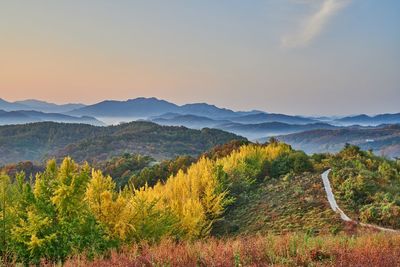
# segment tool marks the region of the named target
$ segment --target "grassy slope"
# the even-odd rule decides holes
[[[287,176],[281,179],[274,179],[263,183],[259,188],[236,202],[234,207],[228,209],[224,219],[216,228],[219,233],[227,233],[235,235],[261,233],[265,233],[269,232],[281,234],[287,232],[329,233],[335,233],[343,229],[343,224],[338,216],[330,209],[323,186],[320,174],[311,174],[309,173],[293,177]]]

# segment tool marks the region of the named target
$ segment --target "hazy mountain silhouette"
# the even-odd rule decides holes
[[[9,111],[21,110],[26,109],[30,109],[26,106],[21,104],[10,102],[7,101],[1,98],[0,99],[0,110]]]
[[[85,116],[80,117],[67,115],[56,113],[47,113],[36,111],[27,111],[23,110],[15,111],[8,111],[0,110],[0,125],[15,124],[22,124],[36,122],[50,121],[54,122],[77,123],[82,123],[94,125],[104,125],[104,123],[100,121],[93,117]]]
[[[124,101],[107,100],[96,104],[73,110],[68,114],[81,115],[85,115],[103,117],[117,117],[126,118],[130,117],[135,118],[144,118],[169,112],[177,112],[178,106],[172,103],[168,102],[164,100],[160,100],[156,98],[147,98],[139,97],[141,98],[131,99]]]
[[[149,98],[139,97],[141,98],[132,99],[125,101],[112,101],[108,100],[99,103],[74,110],[68,114],[81,115],[86,115],[102,117],[136,118],[147,119],[153,116],[156,116],[168,113],[172,113],[184,115],[192,115],[208,117],[211,119],[219,119],[240,116],[254,113],[254,111],[244,112],[236,112],[232,110],[224,108],[220,108],[206,103],[199,103],[187,104],[180,106],[170,102],[152,97],[153,98]]]
[[[299,116],[294,116],[282,114],[270,113],[258,113],[254,114],[251,114],[232,118],[231,120],[235,122],[244,123],[258,123],[275,122],[279,122],[291,124],[306,124],[318,122],[317,120],[312,119]]]
[[[43,112],[62,113],[70,111],[75,109],[84,107],[86,105],[80,104],[56,104],[34,99],[24,100],[20,101],[10,102],[0,98],[0,109],[6,111],[29,110],[39,111]]]
[[[291,124],[277,121],[258,123],[241,123],[233,122],[237,119],[241,121],[243,117],[250,117],[250,115],[234,117],[227,119],[213,119],[204,116],[188,115],[182,115],[175,113],[167,113],[160,116],[151,117],[150,120],[162,125],[179,126],[187,126],[185,127],[200,129],[206,127],[210,127],[220,129],[242,135],[251,139],[263,138],[261,137],[292,133],[314,129],[334,129],[338,127],[325,123]],[[274,114],[273,118],[278,119],[306,122],[305,121],[300,118],[291,118],[287,116],[274,116],[278,114]],[[258,113],[255,118],[260,118]],[[265,117],[261,117],[261,119],[265,119]]]
[[[297,132],[300,128],[313,129],[318,126],[322,129],[331,129],[330,125],[345,126],[355,125],[372,126],[383,124],[393,124],[400,123],[400,113],[394,114],[382,114],[374,116],[363,115],[349,116],[341,118],[333,117],[308,117],[275,113],[268,113],[261,111],[235,111],[206,103],[194,103],[182,105],[175,104],[161,99],[140,97],[123,101],[107,100],[91,105],[86,106],[82,104],[71,104],[59,105],[34,99],[12,102],[0,99],[0,109],[7,111],[31,110],[54,113],[62,113],[75,117],[73,118],[44,115],[34,117],[23,114],[3,114],[3,124],[22,123],[47,120],[56,121],[71,121],[76,122],[76,117],[89,116],[94,117],[109,124],[117,124],[121,122],[128,122],[140,119],[149,120],[164,125],[183,126],[200,129],[206,127],[211,127],[228,130],[235,132],[245,132],[247,137],[252,138],[262,132],[270,134],[274,133]],[[97,126],[99,123],[91,118],[86,121]],[[282,123],[287,125],[270,124],[264,123]],[[300,125],[312,125],[305,127],[300,127]],[[249,132],[254,132],[250,136]],[[290,127],[288,125],[295,125]]]
[[[232,123],[217,125],[216,128],[231,132],[240,135],[245,136],[251,139],[257,139],[262,137],[266,137],[300,132],[309,130],[318,129],[334,129],[338,127],[325,123],[296,124],[291,124],[280,122],[265,122],[267,123],[250,124]]]
[[[354,144],[366,150],[371,149],[377,154],[392,157],[400,157],[400,125],[381,125],[376,127],[348,127],[339,129],[329,130],[325,129],[308,131],[281,136],[278,136],[277,138],[291,145],[296,149],[301,149],[308,153],[336,152],[342,149],[346,143]]]
[[[83,104],[71,104],[73,103],[67,104],[57,104],[51,103],[44,101],[32,99],[31,99],[26,100],[13,102],[16,104],[20,104],[26,106],[31,110],[46,112],[58,113],[62,113],[71,111],[75,109],[81,108],[86,106]]]
[[[167,113],[160,116],[150,118],[150,120],[157,123],[161,125],[178,126],[183,126],[191,128],[199,129],[207,127],[212,128],[217,128],[216,126],[220,124],[227,123],[232,123],[228,120],[222,120],[212,119],[208,117],[188,114],[183,115],[175,113]]]
[[[206,103],[194,103],[192,104],[187,104],[179,107],[179,113],[185,114],[198,115],[204,116],[212,118],[216,118],[233,117],[238,115],[237,113],[229,109],[216,107],[215,105],[211,105]]]
[[[400,113],[395,113],[397,114],[381,114],[374,116],[370,116],[363,114],[355,116],[349,116],[339,119],[338,119],[334,122],[336,122],[349,125],[359,124],[360,125],[369,125],[390,124],[395,124],[400,123]]]

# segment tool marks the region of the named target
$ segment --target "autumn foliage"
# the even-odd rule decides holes
[[[306,265],[318,261],[334,262],[348,256],[332,242],[321,247],[319,239],[298,236],[277,238],[270,236],[233,239],[216,239],[210,236],[216,231],[218,223],[241,203],[257,192],[257,188],[280,179],[289,182],[289,176],[311,171],[314,167],[310,158],[302,152],[293,150],[289,145],[274,141],[267,144],[230,145],[205,154],[193,163],[191,159],[180,158],[167,164],[168,172],[155,168],[140,174],[140,183],[130,182],[123,188],[111,176],[93,168],[86,163],[81,166],[68,157],[59,165],[53,160],[48,161],[46,168],[29,179],[22,173],[17,173],[13,179],[5,174],[0,174],[0,248],[2,263],[7,264],[44,264],[65,263],[70,266],[82,265],[105,266],[148,266],[155,265],[216,266],[278,264]],[[125,158],[115,164],[124,168],[134,162],[147,162],[144,158]],[[378,171],[387,173],[383,162]],[[354,249],[346,238],[350,251]],[[110,174],[119,169],[109,168]],[[398,255],[399,250],[393,250],[394,255]],[[153,178],[152,173],[162,178]],[[185,167],[177,170],[176,165]],[[389,259],[389,263],[399,263]],[[393,239],[396,246],[399,240]],[[171,174],[167,179],[165,173]]]
[[[119,189],[111,176],[105,176],[102,172],[93,169],[87,164],[79,165],[67,156],[59,167],[53,159],[49,161],[45,170],[37,174],[35,178],[27,182],[22,172],[13,181],[6,175],[1,175],[1,236],[2,242],[1,250],[3,260],[15,260],[27,263],[39,263],[43,258],[53,262],[64,261],[68,256],[84,253],[95,255],[110,248],[144,241],[157,242],[165,238],[171,238],[175,240],[193,240],[208,236],[215,222],[223,216],[225,208],[234,201],[234,191],[241,186],[251,186],[255,181],[268,176],[270,171],[265,166],[271,166],[270,162],[282,155],[293,152],[288,145],[275,143],[267,146],[251,145],[242,146],[225,157],[213,159],[202,157],[184,171],[180,170],[165,181],[160,181],[153,186],[146,185],[137,189],[133,186]]]
[[[125,247],[119,251],[113,251],[105,257],[99,257],[93,260],[88,260],[83,256],[77,256],[67,260],[65,266],[69,267],[76,266],[110,266],[114,267],[127,266],[239,266],[336,266],[391,267],[400,265],[400,235],[367,234],[353,237],[349,236],[334,236],[312,237],[305,235],[292,234],[280,236],[255,236],[230,239],[218,239],[212,238],[191,242],[177,242],[167,239],[155,245],[149,245],[145,243],[135,244],[129,247]]]

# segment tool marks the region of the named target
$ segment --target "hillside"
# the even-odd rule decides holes
[[[295,148],[303,150],[308,153],[335,152],[340,150],[348,143],[360,146],[362,149],[367,150],[372,149],[376,154],[391,157],[396,157],[400,156],[400,125],[389,125],[375,128],[358,128],[354,127],[332,130],[315,130],[281,136],[277,136],[278,139],[290,144]]]
[[[369,223],[393,229],[400,229],[400,160],[394,161],[379,157],[368,151],[363,151],[359,147],[352,145],[346,145],[345,148],[335,155],[329,157],[329,165],[332,170],[331,178],[332,186],[342,210],[358,221]]]
[[[114,155],[120,155],[126,152],[147,155],[160,159],[168,158],[183,154],[197,155],[218,144],[222,144],[234,139],[244,139],[231,133],[211,129],[195,130],[182,127],[175,127],[161,126],[148,122],[134,122],[115,126],[99,127],[81,124],[68,124],[45,122],[19,125],[0,126],[0,164],[30,160],[41,161],[51,157],[61,158],[68,155],[79,161],[88,160],[104,160]]]
[[[80,254],[84,261],[92,259],[86,250],[103,259],[114,249],[123,253],[132,253],[124,249],[140,245],[147,251],[169,241],[169,247],[179,246],[188,242],[220,242],[219,249],[223,249],[226,240],[235,237],[239,240],[259,240],[250,247],[253,257],[263,240],[279,242],[281,249],[271,248],[256,255],[277,255],[267,261],[274,263],[328,263],[337,258],[334,253],[313,244],[323,239],[334,240],[333,246],[349,238],[347,233],[364,236],[371,231],[353,223],[345,223],[330,209],[321,180],[321,171],[332,167],[332,184],[342,207],[355,219],[366,223],[399,229],[400,208],[399,187],[400,163],[379,157],[350,145],[336,155],[316,155],[309,157],[304,152],[293,150],[289,145],[272,140],[267,144],[252,144],[237,141],[215,147],[197,159],[182,157],[154,165],[151,158],[126,154],[99,165],[105,170],[105,174],[86,164],[80,165],[67,156],[60,165],[53,160],[48,162],[44,171],[37,173],[34,180],[29,180],[22,174],[17,174],[14,179],[1,174],[3,192],[7,197],[3,199],[6,217],[2,229],[7,252],[19,262],[37,264],[45,259],[52,263],[69,259]],[[103,126],[112,134],[155,131],[166,128],[146,122],[125,125],[117,130]],[[32,164],[9,166],[9,173],[15,175],[15,170],[26,168],[30,171],[38,171]],[[297,258],[299,241],[307,245],[307,258]],[[235,258],[235,262],[247,262],[244,258]],[[395,262],[396,256],[391,254],[389,262]],[[35,255],[28,252],[40,248]],[[120,186],[122,181],[126,186],[121,190]],[[280,249],[288,252],[281,256]],[[130,259],[137,258],[129,254]]]
[[[400,160],[393,161],[375,155],[367,151],[362,151],[358,146],[347,145],[338,153],[333,155],[317,154],[311,157],[305,157],[299,152],[292,151],[287,155],[279,156],[262,168],[267,175],[262,181],[258,180],[256,187],[250,187],[239,191],[235,199],[235,203],[226,210],[224,218],[216,224],[215,233],[226,235],[249,235],[257,233],[271,233],[279,234],[291,232],[317,234],[337,233],[343,231],[365,231],[365,228],[354,228],[355,225],[343,223],[338,214],[332,211],[328,203],[321,177],[322,170],[332,169],[331,181],[336,197],[342,209],[357,221],[395,229],[400,229],[400,190]],[[252,165],[256,159],[249,155],[249,160],[247,164]],[[297,170],[296,164],[300,164],[302,171]],[[312,163],[313,167],[308,169],[307,162]],[[278,167],[279,173],[273,170]]]
[[[228,210],[223,220],[216,225],[216,230],[219,234],[240,235],[249,235],[257,233],[262,234],[272,233],[279,234],[295,232],[299,233],[322,234],[336,233],[344,230],[344,225],[336,214],[331,210],[327,201],[320,174],[316,173],[305,173],[298,175],[289,174],[282,179],[274,179],[264,182],[256,189],[246,197],[238,200],[234,208]]]

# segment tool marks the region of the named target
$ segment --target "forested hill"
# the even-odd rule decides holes
[[[90,161],[103,160],[115,155],[119,155],[126,152],[147,155],[160,159],[173,157],[184,154],[196,156],[216,145],[225,143],[233,139],[243,140],[244,138],[224,131],[212,129],[195,130],[182,127],[162,126],[149,122],[134,122],[123,124],[117,126],[99,127],[81,124],[71,124],[46,122],[21,125],[0,126],[0,164],[29,160],[34,161],[41,161],[52,157],[61,158],[68,155],[79,161]]]

